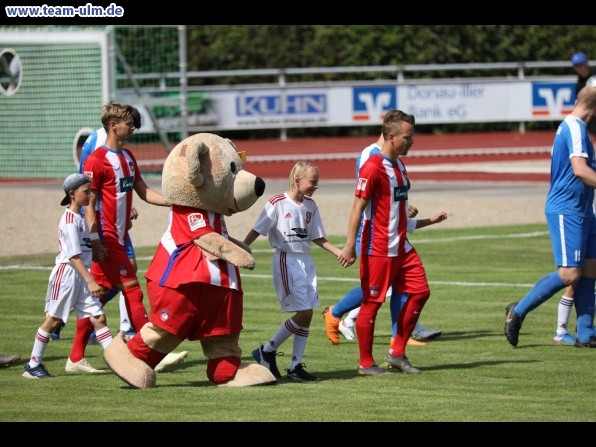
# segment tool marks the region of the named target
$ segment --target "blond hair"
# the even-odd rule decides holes
[[[298,161],[293,167],[290,173],[289,178],[289,190],[292,191],[296,190],[297,186],[296,181],[297,180],[305,178],[308,173],[314,171],[318,173],[319,171],[318,167],[311,163],[306,161]]]

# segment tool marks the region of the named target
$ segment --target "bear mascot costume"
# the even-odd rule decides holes
[[[162,195],[172,204],[167,229],[161,239],[153,259],[145,275],[150,309],[149,321],[126,343],[120,332],[104,352],[104,359],[113,372],[134,388],[154,388],[156,380],[155,366],[184,340],[199,340],[207,361],[207,377],[214,385],[233,387],[272,384],[278,381],[268,369],[258,364],[242,364],[239,337],[242,327],[243,299],[239,268],[254,269],[255,261],[248,246],[228,235],[224,217],[247,210],[264,194],[265,184],[262,179],[243,169],[244,159],[230,140],[210,133],[199,133],[182,140],[167,156],[162,173]]]

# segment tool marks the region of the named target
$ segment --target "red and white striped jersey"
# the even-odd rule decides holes
[[[206,234],[213,232],[221,234],[224,238],[228,240],[228,233],[223,215],[195,208],[173,205],[171,208],[168,226],[161,239],[153,259],[145,275],[147,279],[169,288],[175,288],[182,284],[199,282],[236,290],[242,293],[240,275],[237,267],[223,260],[208,261],[202,251],[193,241]]]
[[[130,217],[134,184],[141,179],[136,160],[130,150],[123,148],[119,151],[109,149],[105,146],[101,146],[92,152],[85,161],[83,170],[85,174],[92,178],[92,189],[97,190],[97,200],[96,209],[99,214],[99,229],[104,239],[108,238],[117,239],[123,246],[125,237],[128,232],[128,225]]]
[[[373,256],[380,256],[395,257],[411,251],[412,247],[407,239],[408,219],[408,181],[406,169],[401,160],[392,160],[385,157],[380,153],[375,153],[360,167],[355,195],[370,200],[363,214],[361,244],[360,248],[361,252]]]

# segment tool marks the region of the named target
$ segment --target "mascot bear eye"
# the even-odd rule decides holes
[[[230,167],[230,171],[234,174],[236,174],[238,170],[238,169],[235,162],[231,162]]]

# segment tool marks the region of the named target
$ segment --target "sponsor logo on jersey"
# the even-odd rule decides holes
[[[292,214],[289,212],[288,211],[284,217],[286,219],[290,219],[292,218]]]
[[[189,224],[189,228],[193,231],[206,226],[206,223],[204,217],[202,213],[192,213],[187,216],[187,219]]]
[[[304,228],[292,228],[290,229],[294,232],[293,235],[302,239],[302,238],[306,238],[308,235],[307,230]]]
[[[400,185],[402,186],[398,186],[394,187],[393,192],[393,201],[396,202],[403,201],[408,199],[408,196],[407,185]]]
[[[134,177],[124,177],[120,178],[120,191],[123,192],[128,192],[133,190],[134,182]]]

